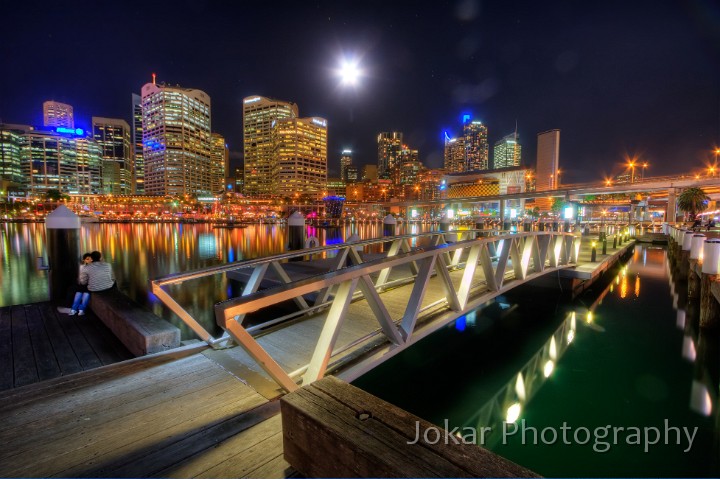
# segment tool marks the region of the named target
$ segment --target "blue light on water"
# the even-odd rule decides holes
[[[329,238],[331,237],[326,238],[326,242],[325,240],[326,245],[331,245],[344,243],[342,237],[339,236],[337,237]]]
[[[230,262],[234,262],[235,260],[235,253],[233,248],[231,246],[228,251],[228,261]]]
[[[460,332],[464,332],[466,329],[466,316],[462,316],[455,321],[455,329]]]

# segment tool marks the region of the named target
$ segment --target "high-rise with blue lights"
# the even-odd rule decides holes
[[[283,119],[292,119],[298,117],[298,108],[296,104],[254,95],[243,99],[244,181],[244,193],[252,196],[277,194],[273,180],[277,175],[277,161],[274,151],[273,130],[277,121]]]
[[[73,108],[71,105],[50,100],[43,103],[43,125],[47,127],[60,127],[72,129],[74,128],[74,115]]]
[[[169,195],[174,196],[192,194],[205,196],[211,193],[211,101],[209,96],[200,90],[153,83],[144,84],[141,91],[143,120],[142,121],[144,173],[144,189],[146,195]]]
[[[463,124],[463,136],[465,152],[466,171],[481,171],[489,169],[489,155],[488,132],[487,128],[481,121],[468,121]]]

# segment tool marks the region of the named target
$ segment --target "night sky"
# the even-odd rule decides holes
[[[560,166],[563,171],[562,182],[593,181],[621,171],[625,155],[635,155],[651,164],[645,175],[663,175],[699,169],[713,158],[712,150],[720,141],[720,3],[712,0],[595,2],[431,1],[223,2],[181,1],[163,2],[8,2],[2,7],[0,98],[0,119],[7,123],[42,124],[42,101],[52,99],[73,104],[78,126],[87,128],[91,115],[131,119],[131,96],[156,73],[159,81],[205,90],[212,98],[212,128],[226,137],[236,165],[242,153],[242,98],[256,94],[298,103],[301,116],[321,116],[329,120],[329,169],[337,174],[341,149],[352,148],[357,164],[377,163],[376,136],[379,131],[402,130],[408,145],[419,150],[421,161],[431,167],[442,167],[443,133],[458,134],[463,113],[487,124],[491,144],[517,127],[523,146],[523,163],[534,165],[537,132],[561,128]],[[357,58],[364,75],[356,89],[341,86],[335,71],[343,57]]]

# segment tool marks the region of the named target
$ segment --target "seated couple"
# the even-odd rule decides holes
[[[83,255],[83,260],[79,270],[78,286],[75,294],[73,303],[69,315],[84,315],[90,298],[90,293],[106,291],[115,287],[115,280],[111,265],[101,260],[101,253],[97,251]]]

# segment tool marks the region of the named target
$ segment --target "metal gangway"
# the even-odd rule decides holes
[[[290,392],[331,372],[348,381],[352,380],[437,330],[512,288],[542,276],[576,264],[582,238],[571,233],[557,232],[503,232],[484,230],[456,230],[387,237],[308,249],[172,275],[151,281],[153,293],[176,314],[204,341],[217,350],[237,344],[247,353],[244,357],[263,370],[281,390]],[[242,294],[217,303],[214,308],[216,322],[224,332],[216,338],[173,297],[171,286],[218,274],[240,274],[247,278]],[[254,327],[243,323],[249,313],[260,313],[289,300],[295,301],[297,311],[277,317],[271,317]],[[323,266],[320,273],[301,275],[292,272],[305,265]],[[259,287],[271,270],[281,284],[264,289]],[[371,254],[381,246],[387,252]]]

